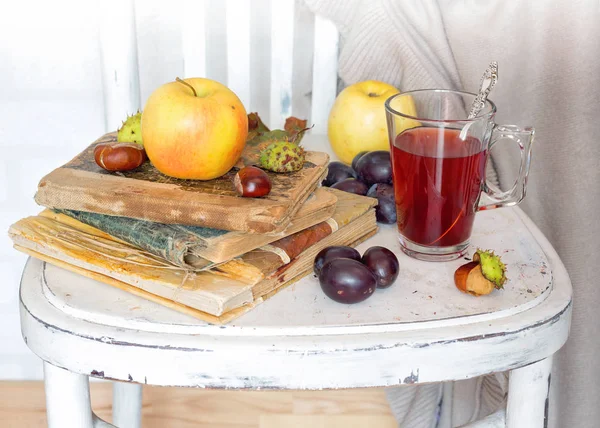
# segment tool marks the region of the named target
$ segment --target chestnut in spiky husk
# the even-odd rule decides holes
[[[143,146],[141,131],[141,119],[142,113],[138,111],[137,113],[127,117],[120,127],[117,132],[117,142],[129,142],[138,144]]]
[[[477,249],[473,257],[473,261],[459,267],[456,271],[454,275],[455,284],[461,291],[478,296],[490,294],[494,289],[502,289],[507,279],[505,275],[506,271],[506,266],[501,260],[499,256],[495,255],[493,251]]]
[[[267,170],[280,173],[293,172],[302,169],[305,159],[305,152],[303,148],[296,143],[288,141],[279,141],[269,145],[269,146],[260,153],[259,162],[260,167]]]

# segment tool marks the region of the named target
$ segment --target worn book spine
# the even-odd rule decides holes
[[[190,248],[207,246],[206,241],[201,236],[209,238],[223,235],[229,233],[226,231],[200,227],[195,227],[184,228],[176,225],[145,221],[132,218],[112,216],[82,211],[68,210],[54,210],[58,212],[64,214],[90,226],[94,227],[144,250],[163,258],[173,264],[185,268],[191,269],[195,268],[188,263],[186,258],[190,253]],[[209,265],[208,261],[203,268]]]

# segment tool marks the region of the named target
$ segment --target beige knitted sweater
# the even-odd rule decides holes
[[[552,243],[568,269],[575,290],[574,309],[570,339],[554,360],[552,405],[550,411],[551,428],[600,427],[600,336],[595,332],[600,324],[600,284],[598,263],[594,259],[600,255],[600,121],[597,117],[600,113],[600,2],[596,0],[547,1],[489,0],[304,0],[314,12],[332,20],[337,25],[341,36],[339,74],[345,85],[368,79],[382,80],[404,91],[421,88],[454,88],[476,92],[481,74],[491,60],[499,61],[499,81],[491,96],[498,106],[497,123],[535,126],[537,132],[527,196],[522,206]],[[502,150],[493,153],[501,181],[506,187],[514,180],[515,150]],[[455,422],[463,423],[469,410],[456,409]],[[403,426],[430,426],[408,423]]]

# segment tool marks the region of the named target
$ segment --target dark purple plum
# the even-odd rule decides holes
[[[372,295],[375,291],[377,287],[377,281],[375,275],[370,269],[360,262],[352,259],[343,258],[339,258],[328,261],[323,267],[319,276],[319,281],[322,289],[327,296],[336,301],[342,303],[357,303],[363,301]]]
[[[378,246],[374,246],[365,251],[361,259],[362,263],[372,271],[376,278],[378,288],[386,288],[392,285],[398,277],[399,271],[399,263],[397,258],[393,252],[384,247]]]
[[[392,224],[396,222],[397,218],[394,190],[393,186],[389,184],[377,183],[370,188],[366,196],[378,199],[378,204],[376,207],[376,218],[379,223]]]
[[[352,178],[348,178],[333,185],[330,187],[332,188],[359,195],[365,196],[369,188],[365,183],[356,179]]]
[[[356,178],[356,174],[352,168],[344,163],[335,161],[328,164],[328,172],[327,176],[323,182],[323,186],[329,187],[335,184],[348,178]]]
[[[323,249],[319,252],[315,258],[313,267],[316,275],[319,276],[322,268],[324,264],[331,260],[339,258],[344,258],[353,259],[360,262],[361,258],[360,253],[355,249],[351,247],[345,246],[331,246]]]
[[[356,170],[357,178],[370,186],[376,183],[383,183],[392,184],[392,171],[390,153],[387,151],[379,150],[381,151],[371,151],[362,156],[356,163]]]
[[[356,165],[358,161],[364,154],[368,153],[368,151],[361,151],[354,157],[352,161],[351,166],[354,171],[356,171]]]

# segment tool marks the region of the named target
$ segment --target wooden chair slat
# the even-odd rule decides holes
[[[227,41],[227,86],[236,93],[248,111],[250,108],[250,15],[250,3],[246,1],[227,0],[226,5]]]
[[[205,1],[186,1],[184,9],[186,13],[182,13],[181,31],[183,63],[184,71],[183,73],[184,77],[206,77],[206,20]]]
[[[271,0],[250,0],[250,67],[249,71],[250,79],[250,104],[249,111],[260,113],[262,119],[268,123],[270,111],[271,83]]]
[[[117,129],[126,116],[136,112],[140,107],[140,91],[137,48],[137,41],[134,8],[132,0],[121,2],[106,2],[100,10],[102,15],[99,30],[99,39],[100,43],[105,115],[105,127],[107,131]]]
[[[338,56],[338,48],[339,38],[337,30],[332,22],[316,15],[315,23],[313,74],[312,105],[311,119],[314,124],[313,133],[326,134],[328,116],[337,94],[337,78]]]
[[[206,77],[227,84],[228,78],[227,53],[226,1],[218,0],[204,0],[205,6],[206,56]]]
[[[271,20],[271,88],[269,124],[273,127],[278,126],[282,126],[285,119],[291,115],[292,111],[292,94],[293,58],[294,12],[295,5],[293,0],[278,0],[271,3],[271,16],[277,18]]]
[[[297,0],[295,11],[294,34],[293,61],[292,100],[292,114],[298,118],[308,119],[309,125],[312,124],[311,116],[311,103],[312,93],[313,71],[314,29],[315,18],[314,15],[303,2]]]

